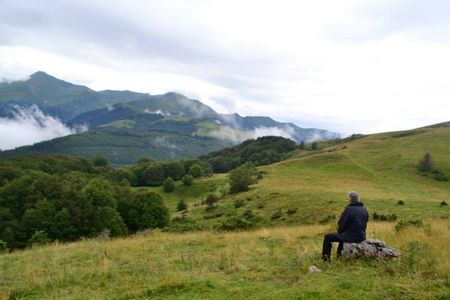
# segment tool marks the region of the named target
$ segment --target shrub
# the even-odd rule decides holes
[[[174,180],[170,177],[168,177],[164,182],[164,183],[163,187],[165,192],[173,192],[175,189],[175,185]]]
[[[2,240],[0,240],[0,254],[3,253],[8,252],[7,242],[6,242]]]
[[[317,142],[313,142],[311,145],[311,150],[318,150],[318,143]]]
[[[193,182],[193,176],[189,175],[184,175],[182,179],[184,185],[187,186],[191,186]]]
[[[282,217],[283,215],[282,211],[283,210],[279,209],[277,211],[272,214],[271,219],[277,219]]]
[[[188,206],[184,199],[180,199],[177,205],[177,211],[181,211],[186,210]]]
[[[442,181],[449,181],[449,176],[445,174],[440,170],[436,169],[435,168],[432,172],[434,173],[433,177],[435,180]]]
[[[290,208],[287,210],[287,214],[290,215],[295,214],[297,212],[297,208]]]
[[[256,172],[255,168],[250,165],[245,165],[233,170],[230,174],[230,192],[233,193],[237,193],[243,191],[247,191],[249,190],[249,186],[256,183],[257,181],[256,176]]]
[[[224,215],[224,212],[221,210],[212,210],[208,209],[205,211],[210,211],[210,213],[204,214],[203,216],[204,220],[205,218],[206,220],[220,217]]]
[[[405,204],[403,200],[399,200],[397,203],[397,205],[404,205]]]
[[[422,172],[427,172],[432,170],[434,166],[434,163],[430,153],[426,153],[421,160],[418,165],[418,170]]]
[[[423,223],[421,219],[417,219],[413,220],[402,220],[397,223],[395,227],[396,230],[398,231],[405,228],[409,226],[422,227],[423,225]]]
[[[198,164],[193,164],[190,168],[189,170],[189,174],[195,178],[197,178],[203,176],[203,171],[202,167]]]
[[[235,208],[239,208],[245,206],[245,204],[246,204],[244,200],[240,199],[236,200],[235,199],[234,204]]]
[[[448,205],[446,201],[442,201],[440,204],[441,208],[443,206],[447,206]]]
[[[395,213],[393,214],[389,214],[383,215],[385,214],[379,214],[375,212],[372,215],[373,220],[384,221],[393,221],[397,220],[397,217]]]
[[[254,227],[254,224],[246,220],[244,220],[238,217],[230,217],[232,218],[228,218],[217,228],[220,230],[228,231],[237,230],[248,229]]]
[[[40,245],[48,243],[50,240],[48,237],[47,233],[44,231],[38,230],[40,231],[35,231],[33,235],[29,240],[29,245]]]
[[[218,201],[218,197],[214,194],[210,194],[206,197],[205,202],[208,206],[209,207],[213,207],[216,202]]]
[[[263,179],[263,171],[258,171],[257,174],[257,180],[259,180]]]
[[[329,215],[320,220],[319,221],[320,224],[327,224],[336,219],[336,216],[334,215]]]
[[[255,215],[252,210],[248,209],[243,213],[243,217],[248,220],[249,219],[253,219],[251,218],[255,217]]]

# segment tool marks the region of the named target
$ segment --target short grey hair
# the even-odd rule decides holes
[[[350,192],[348,195],[349,199],[353,202],[358,202],[360,201],[358,192],[354,191]]]

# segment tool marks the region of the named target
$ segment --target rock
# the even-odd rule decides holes
[[[309,267],[308,270],[309,273],[322,272],[322,270],[317,267],[313,265]]]
[[[400,253],[394,248],[390,247],[383,241],[375,239],[368,239],[360,243],[344,243],[343,251],[342,252],[342,256],[349,259],[354,259],[363,257],[368,258],[376,258],[387,259],[392,258],[394,259],[399,257]]]

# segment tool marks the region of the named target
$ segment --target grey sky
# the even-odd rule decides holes
[[[280,121],[292,121],[303,127],[319,127],[347,134],[358,132],[367,133],[381,131],[405,129],[449,120],[450,112],[450,33],[450,5],[445,1],[236,1],[68,1],[0,1],[0,78],[15,79],[22,78],[40,69],[65,80],[86,85],[94,89],[127,89],[155,94],[174,90],[198,99],[220,112],[237,112],[244,115],[268,115]]]

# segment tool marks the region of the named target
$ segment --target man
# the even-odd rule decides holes
[[[344,242],[358,243],[364,241],[366,238],[366,228],[368,220],[368,213],[362,202],[360,200],[357,192],[350,192],[348,196],[350,203],[343,212],[338,223],[338,232],[325,235],[323,243],[322,258],[325,261],[330,261],[332,242],[339,242],[337,253],[338,257],[340,256],[342,251]]]

